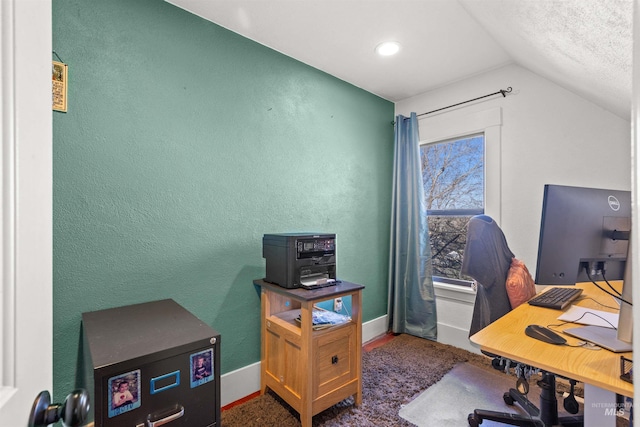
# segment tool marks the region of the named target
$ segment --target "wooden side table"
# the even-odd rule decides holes
[[[343,281],[337,285],[313,290],[284,288],[261,280],[255,280],[254,284],[261,287],[261,394],[270,388],[299,413],[302,427],[312,427],[312,416],[353,395],[357,406],[362,403],[361,365],[362,335],[361,293],[365,286]],[[344,296],[351,296],[352,311],[350,320],[341,324],[318,330],[314,329],[312,323],[312,311],[315,303]]]

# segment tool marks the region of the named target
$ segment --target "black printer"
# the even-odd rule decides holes
[[[336,279],[336,253],[335,234],[317,233],[285,233],[281,234],[264,234],[263,239],[263,256],[266,260],[266,274],[265,281],[273,283],[286,288],[296,288],[301,287],[312,288],[324,285],[335,283]]]

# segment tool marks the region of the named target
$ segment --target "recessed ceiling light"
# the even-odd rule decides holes
[[[379,55],[384,56],[390,56],[396,54],[400,49],[400,44],[396,42],[392,41],[388,41],[390,42],[384,42],[376,46],[375,50]]]

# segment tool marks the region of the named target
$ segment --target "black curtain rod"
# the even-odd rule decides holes
[[[434,113],[443,110],[471,102],[488,97],[500,94],[504,97],[506,97],[506,94],[512,92],[512,87],[508,87],[507,89],[502,89],[496,92],[482,96],[476,98],[461,102],[444,107],[431,111],[419,114],[416,116],[418,117]]]

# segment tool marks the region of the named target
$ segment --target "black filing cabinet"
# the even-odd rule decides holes
[[[83,313],[85,367],[89,367],[87,375],[88,388],[93,391],[91,403],[95,427],[154,427],[162,425],[169,427],[220,427],[220,335],[172,299],[162,300],[91,312]]]

